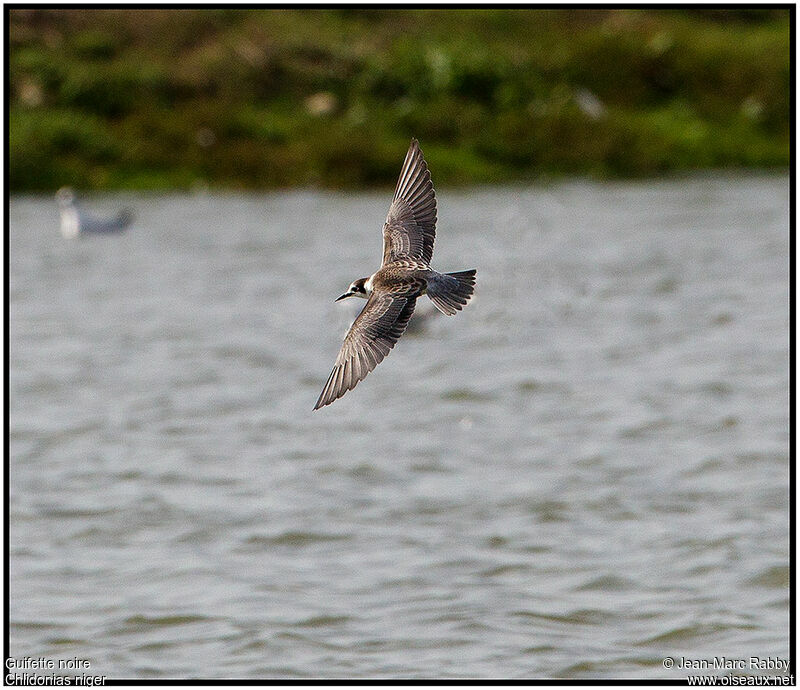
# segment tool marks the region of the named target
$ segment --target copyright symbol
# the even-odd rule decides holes
[[[663,661],[663,665],[665,669],[669,669],[673,668],[674,664],[674,659],[670,657],[666,657]]]

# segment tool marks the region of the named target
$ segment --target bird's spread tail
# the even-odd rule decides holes
[[[465,305],[473,294],[475,282],[476,270],[472,270],[442,274],[437,274],[428,280],[427,294],[438,310],[447,315],[453,315]]]

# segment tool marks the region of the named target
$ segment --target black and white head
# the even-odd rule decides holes
[[[339,301],[349,297],[360,297],[367,300],[371,292],[370,286],[368,283],[370,278],[360,278],[350,284],[348,291],[336,299],[335,301]]]

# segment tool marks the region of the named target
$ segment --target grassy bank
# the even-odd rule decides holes
[[[51,190],[66,183],[83,189],[186,188],[200,184],[224,188],[265,188],[298,185],[345,187],[392,184],[411,135],[419,138],[440,184],[499,182],[553,175],[628,177],[711,168],[780,167],[788,164],[790,94],[789,11],[578,10],[336,10],[12,10],[9,19],[10,72],[9,180],[12,191]]]

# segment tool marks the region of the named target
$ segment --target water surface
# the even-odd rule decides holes
[[[108,678],[683,678],[686,671],[664,669],[664,657],[784,657],[788,655],[788,180],[750,175],[635,184],[564,183],[548,187],[440,191],[435,267],[443,271],[478,268],[476,298],[452,319],[425,310],[386,360],[360,385],[330,407],[311,413],[357,305],[332,300],[378,266],[388,193],[347,196],[308,191],[254,196],[128,196],[87,199],[95,213],[133,205],[138,217],[126,235],[63,240],[51,198],[13,198],[10,210],[11,655],[85,659]]]

